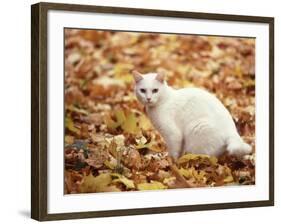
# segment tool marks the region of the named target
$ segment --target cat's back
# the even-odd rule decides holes
[[[187,99],[196,97],[197,98],[209,100],[209,99],[214,97],[214,95],[210,93],[206,90],[200,88],[192,87],[186,87],[188,88],[184,88],[175,90],[175,95],[176,93],[177,97],[183,97]]]
[[[177,90],[175,90],[175,99],[173,100],[177,100],[184,104],[184,105],[188,106],[188,102],[193,103],[193,106],[201,106],[208,107],[208,109],[210,109],[215,110],[221,108],[225,109],[223,105],[219,99],[213,94],[204,89],[192,87],[188,87],[190,88],[185,88]]]
[[[219,109],[223,107],[221,102],[214,95],[203,89],[192,87],[188,87],[190,88],[186,88],[175,90],[173,96],[174,94],[172,101],[179,105],[177,106],[185,107],[188,109],[194,108],[195,110],[197,107],[198,111],[199,109],[203,111],[207,109],[210,110],[215,110],[214,112]]]
[[[223,127],[223,124],[228,124],[233,127],[234,124],[231,115],[219,99],[213,94],[203,89],[193,87],[191,88],[187,88],[175,90],[175,97],[174,102],[177,102],[177,106],[181,108],[181,114],[184,114],[185,118],[187,115],[190,119],[187,119],[189,123],[191,118],[193,120],[203,119],[208,120],[210,124],[214,124],[216,126],[221,123]]]

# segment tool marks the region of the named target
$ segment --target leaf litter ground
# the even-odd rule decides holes
[[[150,190],[169,189],[189,187],[209,187],[229,185],[244,185],[255,184],[255,39],[240,38],[182,35],[118,32],[87,30],[65,29],[65,147],[64,151],[65,165],[65,194],[100,192]],[[217,158],[205,155],[191,154],[185,154],[176,161],[172,161],[168,156],[165,143],[160,135],[153,127],[147,117],[143,107],[137,100],[133,92],[133,81],[131,73],[135,69],[142,72],[165,71],[168,84],[176,88],[181,88],[194,86],[206,89],[216,95],[230,111],[240,134],[246,142],[253,146],[253,153],[245,158],[239,159],[225,154]]]

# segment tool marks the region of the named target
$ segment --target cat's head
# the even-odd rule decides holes
[[[135,81],[136,85],[135,86],[135,92],[137,97],[140,102],[146,106],[152,107],[156,105],[159,101],[164,90],[165,86],[164,75],[161,73],[150,73],[142,75],[142,74],[134,70],[133,74]]]

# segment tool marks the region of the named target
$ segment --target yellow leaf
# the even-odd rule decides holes
[[[151,147],[151,143],[145,144],[139,143],[141,144],[136,145],[136,149],[150,148]]]
[[[206,172],[202,170],[198,171],[193,168],[193,170],[192,174],[194,178],[198,181],[206,183],[204,182],[207,180],[206,176]]]
[[[110,186],[108,186],[104,188],[104,192],[120,192],[121,190],[117,187],[114,185]]]
[[[211,161],[212,165],[216,165],[218,161],[218,159],[216,157],[212,156],[208,159]]]
[[[68,144],[73,144],[74,142],[74,136],[66,135],[65,136],[65,143]]]
[[[150,121],[145,115],[141,115],[138,119],[139,126],[142,130],[147,131],[145,130],[150,130],[152,129],[152,125]]]
[[[125,138],[124,135],[116,135],[115,137],[114,135],[114,140],[117,145],[120,146],[124,146],[125,142]]]
[[[137,185],[137,189],[140,190],[154,190],[167,189],[167,186],[164,185],[160,182],[156,181],[152,181],[149,183],[141,183]]]
[[[168,177],[163,180],[163,183],[169,185],[173,184],[175,182],[176,178],[177,177],[171,176],[173,177]]]
[[[179,164],[187,162],[191,160],[194,160],[200,158],[208,158],[208,157],[207,155],[195,154],[186,154],[184,155],[178,159],[178,163],[181,163]]]
[[[225,166],[224,165],[225,171],[225,172],[227,175],[224,179],[224,183],[230,183],[234,181],[231,170],[229,167]]]
[[[105,115],[104,120],[105,123],[109,129],[115,129],[121,124],[116,123],[118,122],[113,121],[109,115]]]
[[[150,150],[156,152],[162,152],[165,150],[163,148],[159,147],[157,143],[155,142],[153,143],[151,143],[149,147]]]
[[[243,74],[240,66],[236,66],[234,70],[234,75],[235,75],[240,78],[242,78]]]
[[[118,110],[114,113],[114,117],[115,116],[117,121],[115,121],[109,116],[105,116],[105,123],[106,123],[108,128],[111,129],[115,129],[120,126],[124,131],[125,132],[132,134],[137,134],[140,130],[137,126],[137,120],[134,113],[132,112],[131,112],[126,116],[123,110]]]
[[[110,142],[110,144],[108,148],[109,152],[116,158],[118,155],[117,145],[114,139]]]
[[[105,165],[112,170],[115,169],[116,165],[117,167],[117,163],[116,159],[112,160],[109,161],[107,159],[104,163],[104,165]]]
[[[207,155],[201,154],[186,154],[184,155],[178,159],[178,163],[181,164],[187,162],[191,160],[193,160],[208,159],[214,166],[217,162],[217,158],[215,157],[211,157]]]
[[[174,84],[176,86],[180,88],[191,87],[195,86],[194,85],[194,84],[186,79],[177,79]]]
[[[249,79],[251,80],[245,80],[243,83],[244,86],[247,87],[255,86],[255,80]]]
[[[65,120],[65,127],[70,131],[77,134],[78,135],[80,135],[80,131],[79,129],[75,127],[74,123],[70,117],[66,117]]]
[[[149,142],[147,142],[147,140],[143,135],[140,139],[136,139],[137,145],[136,144],[136,149],[139,149],[148,148],[153,151],[159,152],[163,151],[161,149],[159,150],[157,146],[157,142],[156,142],[152,140]]]
[[[193,173],[192,169],[193,168],[189,169],[180,168],[179,171],[180,174],[188,179],[189,178],[193,177]]]
[[[149,142],[147,142],[147,140],[143,135],[140,139],[136,139],[137,145],[136,144],[136,149],[140,149],[147,148],[152,151],[157,152],[162,152],[164,149],[160,147],[159,147],[158,143],[154,138]]]
[[[113,178],[117,178],[112,181],[114,183],[118,182],[119,183],[123,183],[126,187],[127,189],[131,189],[135,188],[134,182],[131,180],[130,180],[124,176],[120,174],[116,173],[112,173],[111,175]]]
[[[137,146],[136,144],[136,149],[149,148],[151,146],[151,142],[147,143],[147,139],[143,136],[140,137],[142,138],[136,138]]]
[[[122,125],[122,129],[126,132],[128,133],[135,134],[139,132],[139,130],[137,126],[137,121],[135,116],[134,113],[130,112],[125,121]]]
[[[89,175],[84,177],[83,181],[80,187],[80,192],[82,193],[101,192],[106,192],[109,184],[111,183],[112,179],[110,173],[99,174],[101,175],[94,177],[91,172]]]
[[[117,118],[117,123],[120,125],[126,121],[126,118],[124,112],[122,110],[118,110],[115,112],[116,120]]]
[[[121,80],[125,83],[131,83],[133,81],[133,77],[131,73],[130,72],[133,68],[132,64],[123,64],[119,63],[114,66],[114,77],[119,80]]]
[[[132,83],[134,79],[133,78],[132,74],[128,73],[123,74],[122,76],[118,76],[116,75],[115,77],[120,80],[124,81],[126,83]]]
[[[76,107],[73,105],[69,105],[71,106],[66,106],[66,110],[68,110],[72,112],[75,112],[80,114],[87,115],[89,114],[88,111],[87,111],[84,109]]]
[[[183,176],[188,179],[193,178],[198,181],[202,182],[202,180],[205,184],[206,179],[207,181],[205,174],[206,176],[206,172],[201,170],[199,171],[198,171],[194,169],[196,168],[192,167],[187,169],[181,168],[179,169],[179,173]]]
[[[234,181],[233,177],[231,176],[233,175],[230,175],[224,178],[224,183],[230,183]]]
[[[143,144],[147,143],[147,140],[142,134],[140,138],[136,138],[135,141],[139,144]]]
[[[115,129],[123,124],[126,120],[126,118],[124,112],[122,110],[118,110],[114,113],[114,117],[115,116],[117,121],[115,121],[108,115],[105,116],[105,122],[108,128],[111,129]]]

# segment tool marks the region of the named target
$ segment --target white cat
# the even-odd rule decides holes
[[[168,86],[164,79],[163,74],[151,73],[143,75],[135,71],[133,73],[136,84],[135,87],[135,92],[138,99],[145,107],[148,115],[152,123],[162,136],[167,144],[169,154],[176,159],[186,152],[200,154],[206,154],[212,156],[218,156],[222,154],[226,151],[230,154],[240,156],[251,153],[251,146],[245,143],[239,135],[237,131],[233,120],[229,112],[219,100],[213,95],[204,90],[197,88],[185,88],[176,90]]]

